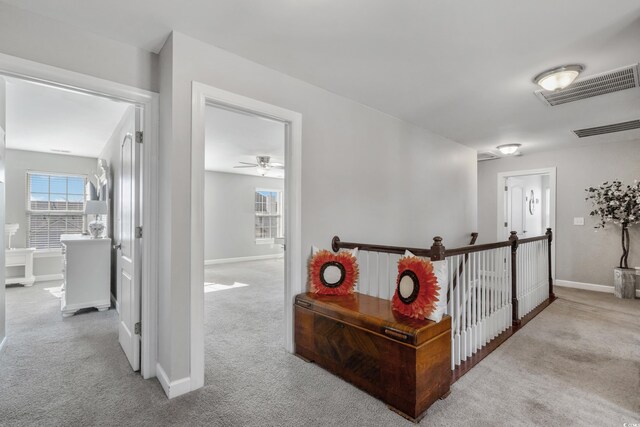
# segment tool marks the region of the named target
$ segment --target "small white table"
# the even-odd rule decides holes
[[[5,285],[14,284],[21,284],[27,287],[32,286],[35,281],[35,277],[33,273],[33,257],[36,250],[35,248],[14,248],[5,250],[5,266],[6,268]],[[15,268],[21,268],[20,272],[16,275]]]

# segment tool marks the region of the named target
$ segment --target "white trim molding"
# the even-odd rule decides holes
[[[284,323],[285,327],[284,336],[285,349],[289,352],[294,353],[294,325],[293,306],[295,295],[304,291],[301,233],[301,190],[302,114],[194,81],[192,85],[191,171],[191,179],[190,288],[190,366],[191,391],[204,386],[204,240],[201,233],[204,228],[204,193],[205,111],[207,106],[214,106],[279,121],[285,125],[285,161],[286,169],[284,191],[285,198],[284,227],[286,231],[285,246]]]
[[[59,281],[64,279],[64,275],[62,273],[58,273],[56,274],[38,275],[34,276],[35,278],[35,282],[55,281]]]
[[[112,292],[110,295],[111,301],[114,306],[117,313],[119,314],[120,312],[120,308],[119,303],[117,299]]]
[[[158,363],[156,366],[156,371],[157,377],[162,387],[169,399],[171,399],[187,393],[191,390],[191,381],[189,377],[184,378],[171,382],[169,380],[168,376],[160,364]]]
[[[157,273],[159,269],[158,248],[159,211],[158,206],[158,142],[159,94],[142,89],[20,58],[0,53],[0,76],[3,75],[84,93],[135,104],[144,108],[143,127],[144,135],[142,172],[143,200],[142,224],[145,230],[145,236],[142,240],[142,294],[141,322],[143,326],[142,340],[141,373],[144,379],[156,376],[157,350],[157,316],[158,304]]]
[[[598,292],[609,293],[614,294],[614,287],[605,285],[585,283],[565,280],[556,280],[553,284],[557,286],[585,290]],[[640,289],[636,289],[636,297],[640,297]]]
[[[204,264],[205,266],[212,265],[243,262],[262,260],[277,259],[284,257],[284,251],[283,253],[263,255],[231,258],[213,259],[209,260],[205,260]]]

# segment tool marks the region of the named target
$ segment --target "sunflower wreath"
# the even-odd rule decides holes
[[[309,273],[310,289],[313,293],[325,295],[348,295],[353,293],[355,284],[359,276],[359,270],[356,257],[349,252],[340,252],[336,254],[326,250],[319,250],[313,254],[309,262]]]
[[[433,270],[433,266],[431,262],[411,255],[406,255],[398,261],[398,271],[396,291],[393,296],[392,301],[392,308],[401,314],[413,318],[420,319],[424,319],[430,316],[436,308],[440,289],[438,282]]]

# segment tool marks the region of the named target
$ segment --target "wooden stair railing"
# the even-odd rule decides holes
[[[445,248],[441,237],[436,236],[430,248],[414,248],[350,242],[342,242],[337,235],[332,240],[333,251],[357,248],[361,251],[376,253],[376,269],[380,267],[378,254],[396,254],[387,256],[387,276],[376,277],[378,287],[372,287],[369,294],[380,293],[379,282],[390,281],[384,297],[390,299],[395,289],[389,264],[392,256],[402,256],[407,249],[417,256],[429,258],[433,261],[447,260],[451,277],[447,297],[449,314],[452,318],[452,381],[456,381],[551,303],[555,298],[553,289],[551,245],[553,237],[550,227],[543,236],[519,239],[514,231],[507,241],[476,245],[477,233],[473,233],[470,245],[451,249]]]

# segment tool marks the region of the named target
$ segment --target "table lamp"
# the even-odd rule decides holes
[[[99,222],[99,217],[108,213],[108,207],[106,201],[90,200],[86,201],[85,210],[85,215],[95,215],[95,220],[88,225],[89,231],[93,239],[101,238],[105,228],[104,224]]]

